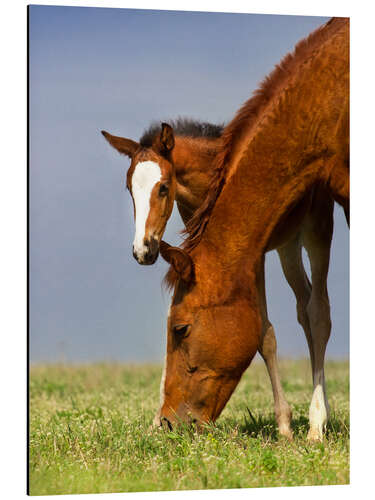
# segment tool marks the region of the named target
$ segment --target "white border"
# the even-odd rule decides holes
[[[374,174],[375,166],[373,148],[375,130],[373,96],[375,87],[373,46],[374,18],[370,2],[315,0],[308,3],[297,1],[237,1],[225,2],[216,0],[144,1],[37,1],[35,4],[166,9],[331,16],[351,16],[352,76],[352,131],[351,135],[352,169],[351,290],[351,415],[352,429],[351,486],[236,490],[219,490],[194,492],[195,498],[224,498],[229,495],[234,498],[273,498],[282,499],[328,497],[351,498],[356,495],[368,498],[368,491],[374,491],[373,465],[374,435],[372,423],[374,412],[374,374],[371,369],[374,364],[374,328],[371,315],[374,305],[372,281],[374,277]],[[26,322],[26,237],[26,177],[25,173],[26,149],[25,145],[26,127],[26,0],[14,0],[1,3],[1,104],[1,148],[0,213],[1,219],[0,272],[1,336],[2,340],[1,379],[2,392],[0,418],[0,428],[2,432],[1,448],[2,496],[8,499],[25,497],[25,484],[26,401],[25,394],[26,366],[25,326]],[[192,498],[192,491],[180,492],[121,494],[126,498],[181,498]],[[112,493],[99,498],[114,498]],[[78,498],[69,496],[51,498]],[[86,494],[85,498],[98,498]]]

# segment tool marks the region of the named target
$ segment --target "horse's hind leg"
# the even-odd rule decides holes
[[[311,286],[303,265],[301,236],[298,232],[294,237],[281,247],[277,249],[284,274],[287,281],[293,291],[296,298],[297,318],[303,328],[307,341],[310,353],[311,363],[313,367],[315,354],[314,347],[314,343],[311,331],[308,311],[308,307],[311,297]]]
[[[304,268],[302,257],[302,246],[300,233],[297,233],[294,238],[290,240],[284,245],[277,249],[285,278],[292,289],[294,293],[296,300],[297,318],[304,331],[307,342],[309,347],[310,357],[312,365],[314,356],[313,341],[310,326],[309,318],[307,310],[311,295],[311,285]]]
[[[305,219],[302,230],[303,244],[308,252],[311,268],[312,292],[307,308],[311,332],[312,345],[313,395],[309,413],[310,427],[308,435],[309,440],[322,440],[323,434],[329,415],[329,407],[326,394],[324,368],[324,362],[326,347],[331,331],[330,306],[327,288],[327,282],[333,226],[333,202],[326,193],[317,191],[313,201],[312,209]]]
[[[264,256],[257,282],[262,322],[261,342],[258,349],[265,362],[270,377],[274,399],[275,414],[280,434],[285,436],[289,439],[293,438],[292,431],[290,425],[292,413],[289,405],[285,397],[281,384],[277,363],[277,345],[273,327],[269,320],[267,310],[265,289],[264,268]]]

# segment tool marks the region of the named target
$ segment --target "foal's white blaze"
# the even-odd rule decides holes
[[[133,246],[134,251],[139,259],[142,259],[148,248],[144,244],[144,240],[146,229],[146,223],[150,209],[150,198],[152,190],[157,182],[159,182],[161,178],[161,169],[157,163],[150,161],[145,161],[137,164],[132,176],[132,193],[136,211],[135,230],[135,236]]]

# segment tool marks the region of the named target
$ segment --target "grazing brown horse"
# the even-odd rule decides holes
[[[216,192],[220,170],[212,168],[216,155],[224,150],[221,146],[221,127],[198,123],[187,120],[177,120],[173,125],[175,138],[168,126],[150,128],[144,135],[139,144],[127,139],[116,137],[104,132],[105,137],[116,149],[132,158],[132,163],[128,173],[128,187],[133,196],[136,214],[136,234],[135,243],[141,241],[146,249],[144,254],[134,251],[136,258],[142,263],[152,263],[157,256],[158,244],[162,236],[175,197],[181,214],[185,223],[190,219],[194,211],[201,205],[211,182]],[[300,230],[295,234],[291,233],[278,249],[284,272],[296,295],[298,318],[304,329],[309,345],[313,371],[314,373],[314,345],[321,337],[328,338],[330,331],[329,305],[326,286],[332,228],[332,201],[326,196],[326,192],[323,188],[314,190],[305,200],[306,210]],[[265,299],[263,267],[262,272],[258,278],[258,285],[262,318],[262,338],[259,349],[266,363],[271,379],[275,400],[275,411],[281,433],[291,436],[290,425],[290,410],[282,391],[276,363],[276,343],[272,326],[268,319]],[[312,291],[302,263],[301,248],[302,243],[307,247],[312,268],[317,269]],[[244,108],[248,114],[243,117],[250,122],[254,117],[252,110],[259,100],[265,100],[265,95],[258,94],[258,100],[253,98]],[[320,321],[314,321],[314,312],[318,307],[311,311],[307,311],[307,304],[315,298],[317,304],[324,304],[320,309]],[[139,186],[134,180],[134,172],[144,170],[143,183]],[[153,161],[160,170],[159,175],[154,176]],[[143,239],[136,235],[140,226],[144,230]],[[145,199],[148,211],[146,219],[142,203]],[[232,124],[225,131],[224,136],[228,137]],[[142,225],[137,223],[139,213],[143,219]],[[301,219],[300,210],[295,210],[297,219]],[[132,189],[135,185],[137,191],[135,196]],[[323,215],[326,223],[320,223]],[[317,333],[317,328],[323,331]]]
[[[186,224],[203,202],[211,182],[215,182],[215,157],[220,151],[223,127],[184,119],[179,119],[171,123],[174,130],[168,125],[152,125],[143,135],[139,143],[103,132],[108,142],[120,152],[129,156],[132,161],[127,177],[127,186],[132,195],[137,218],[141,209],[136,210],[142,199],[139,195],[132,194],[134,173],[138,168],[142,169],[145,162],[155,162],[160,169],[160,179],[151,191],[149,186],[153,179],[152,163],[147,163],[145,181],[141,190],[143,198],[148,200],[148,213],[144,228],[143,239],[136,234],[134,246],[134,257],[141,263],[151,263],[156,260],[161,239],[175,199],[182,218]],[[326,285],[333,225],[333,202],[324,189],[314,190],[306,200],[306,212],[295,211],[298,219],[303,218],[300,228],[295,233],[291,232],[277,249],[285,277],[296,295],[298,319],[303,328],[308,341],[313,371],[314,367],[313,358],[314,354],[313,340],[322,336],[328,339],[330,332],[330,311]],[[290,425],[291,411],[283,392],[277,365],[277,346],[273,327],[268,317],[265,292],[264,267],[262,267],[258,282],[262,320],[262,332],[259,350],[266,364],[270,376],[275,402],[275,413],[280,434],[292,437]],[[320,307],[321,322],[316,326],[312,313],[308,314],[307,307],[312,294],[311,285],[304,268],[301,254],[302,244],[306,247],[312,268],[321,269],[314,282],[314,296],[326,307]],[[166,141],[172,146],[167,155],[163,156],[161,144]],[[146,252],[142,253],[135,242],[143,242]],[[325,330],[320,334],[316,334],[316,327]],[[154,422],[160,421],[157,415]],[[136,231],[140,225],[136,223]]]
[[[163,257],[172,264],[168,277],[174,291],[168,322],[167,354],[160,420],[170,426],[179,420],[205,422],[216,420],[262,342],[262,298],[258,283],[262,275],[264,252],[287,241],[298,230],[307,208],[314,204],[314,195],[325,191],[343,206],[347,215],[349,207],[349,123],[349,24],[347,19],[333,19],[297,45],[294,54],[286,57],[226,128],[222,137],[222,148],[215,158],[215,175],[205,201],[187,224],[189,235],[182,250],[162,243],[160,247]],[[324,386],[324,355],[330,329],[322,325],[326,320],[325,310],[329,309],[325,280],[327,261],[317,258],[317,265],[312,267],[312,291],[305,310],[310,321],[314,390],[310,411],[309,439],[321,439],[327,416],[327,405]],[[320,241],[311,241],[311,252],[320,252]],[[321,225],[331,224],[323,210]]]

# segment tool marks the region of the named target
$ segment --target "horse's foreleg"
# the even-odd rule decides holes
[[[324,368],[324,362],[326,347],[331,331],[330,306],[327,288],[327,279],[329,264],[330,250],[333,228],[333,202],[328,199],[318,200],[313,207],[312,212],[308,215],[303,227],[303,243],[308,253],[311,267],[312,291],[310,300],[307,307],[310,325],[313,351],[313,395],[309,413],[310,427],[308,435],[309,440],[322,440],[323,434],[329,415],[329,407],[326,394]]]
[[[264,255],[261,270],[258,276],[257,284],[259,295],[259,300],[262,322],[261,341],[258,349],[265,362],[270,377],[274,399],[275,414],[280,434],[285,436],[289,439],[293,438],[292,430],[290,426],[292,413],[289,405],[286,399],[282,387],[277,362],[277,345],[273,327],[269,320],[267,310],[265,290],[264,269]]]

